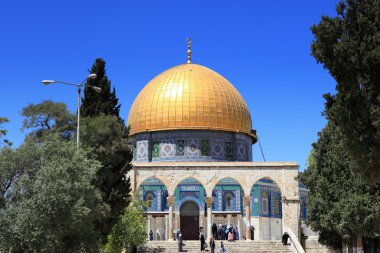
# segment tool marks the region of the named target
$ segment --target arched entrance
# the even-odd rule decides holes
[[[198,240],[199,230],[199,209],[198,204],[192,201],[186,201],[181,205],[180,210],[180,230],[183,236],[184,241],[185,240]]]

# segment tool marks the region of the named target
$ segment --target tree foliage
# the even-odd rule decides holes
[[[82,100],[81,112],[84,117],[91,116],[91,117],[98,116],[101,114],[109,115],[113,115],[117,117],[121,120],[120,116],[119,118],[120,105],[116,96],[115,88],[111,89],[111,82],[108,78],[106,74],[106,63],[102,58],[97,58],[91,69],[90,73],[94,73],[98,76],[94,79],[88,79],[86,85],[96,86],[101,88],[101,92],[99,93],[87,86],[84,91],[84,97]]]
[[[131,169],[132,151],[127,139],[128,133],[127,129],[121,124],[116,116],[106,115],[102,115],[95,117],[85,117],[81,122],[81,139],[84,146],[91,151],[92,157],[100,161],[102,165],[98,172],[95,180],[95,184],[102,192],[103,199],[111,208],[109,215],[98,224],[105,242],[107,236],[110,232],[112,227],[117,221],[122,214],[129,202],[130,185],[129,178],[126,178],[126,173]]]
[[[147,237],[146,230],[146,219],[143,215],[144,211],[144,207],[143,203],[134,201],[125,209],[124,213],[119,221],[113,228],[111,233],[108,238],[108,242],[105,246],[105,253],[120,253],[125,248],[127,253],[133,248],[141,245],[145,242]]]
[[[102,218],[106,212],[107,206],[103,202],[99,191],[90,183],[95,179],[97,170],[101,167],[98,161],[88,158],[88,154],[82,149],[78,152],[75,143],[64,141],[60,138],[50,135],[43,143],[27,142],[17,149],[3,148],[0,153],[1,194],[0,217],[0,252],[95,252],[99,249],[98,236],[94,226],[97,220]]]
[[[325,113],[329,122],[335,126],[336,130],[340,132],[342,139],[342,148],[346,150],[353,164],[352,168],[367,181],[374,183],[380,182],[380,54],[380,0],[345,0],[339,2],[336,9],[338,15],[334,17],[323,16],[319,24],[311,27],[315,38],[312,44],[312,53],[316,60],[327,69],[337,82],[335,95],[325,94],[326,104]]]
[[[9,120],[8,119],[4,117],[0,117],[0,146],[1,145],[2,145],[1,141],[2,142],[8,145],[11,145],[11,142],[9,140],[5,139],[3,139],[6,134],[7,134],[7,130],[6,129],[2,129],[2,124],[7,123]]]
[[[308,221],[312,229],[319,232],[319,239],[321,243],[336,247],[341,246],[342,239],[354,239],[358,235],[370,238],[374,237],[380,233],[380,184],[375,185],[371,185],[365,182],[361,177],[357,177],[353,172],[349,154],[345,149],[340,133],[333,125],[328,124],[320,134],[318,142],[313,145],[313,150],[310,156],[307,170],[301,176],[302,181],[309,190],[308,201]]]
[[[106,74],[106,64],[103,59],[97,58],[90,72],[97,74],[97,78],[93,80],[89,79],[86,84],[100,87],[102,90],[99,94],[89,87],[85,88],[84,97],[82,104],[81,110],[84,117],[82,121],[81,133],[83,145],[91,149],[96,159],[102,163],[102,168],[98,171],[97,176],[96,184],[102,192],[104,201],[111,206],[111,212],[107,220],[102,221],[99,225],[103,236],[103,240],[106,241],[107,236],[111,231],[112,226],[116,223],[128,204],[130,190],[129,179],[126,178],[126,173],[131,169],[132,153],[128,140],[128,135],[129,129],[125,126],[124,121],[119,117],[120,105],[116,96],[115,88],[111,89],[111,83]]]
[[[44,138],[45,134],[59,133],[66,137],[70,137],[71,133],[75,128],[75,117],[67,108],[65,103],[54,102],[50,100],[46,100],[38,104],[29,104],[22,109],[21,115],[25,118],[23,122],[23,129],[29,129],[33,132],[29,135],[36,140]]]

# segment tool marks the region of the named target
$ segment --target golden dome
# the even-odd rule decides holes
[[[219,130],[237,132],[242,132],[248,134],[256,139],[254,134],[251,130],[252,126],[250,114],[246,104],[240,94],[232,84],[221,75],[210,69],[200,65],[189,63],[173,67],[161,73],[148,83],[139,94],[132,105],[129,115],[128,123],[131,127],[130,134],[133,135],[137,133],[153,131],[168,130],[196,129]]]

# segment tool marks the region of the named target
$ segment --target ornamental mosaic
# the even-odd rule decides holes
[[[160,156],[164,158],[167,157],[174,157],[175,153],[174,152],[174,140],[163,140],[160,145]]]
[[[223,141],[221,140],[212,140],[211,151],[211,153],[212,157],[219,158],[223,158],[224,152],[223,145]]]
[[[160,154],[160,145],[159,141],[153,141],[152,150],[152,157],[154,158],[158,158]]]
[[[183,140],[177,140],[176,143],[176,156],[184,156],[185,154],[185,141]]]
[[[137,155],[138,153],[137,158],[139,160],[147,160],[148,158],[148,141],[140,141],[138,142],[137,143]]]
[[[225,144],[225,157],[228,158],[232,158],[232,142],[228,141],[226,141]]]
[[[210,149],[209,140],[201,140],[201,155],[204,156],[209,156],[210,154]]]
[[[187,139],[186,155],[189,156],[198,156],[200,155],[199,144],[198,140],[194,139],[189,139],[188,141]]]
[[[238,149],[237,151],[238,155],[238,159],[241,160],[247,160],[247,156],[245,147],[244,143],[240,142],[238,142]]]

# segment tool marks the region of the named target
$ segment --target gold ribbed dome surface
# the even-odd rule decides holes
[[[252,136],[251,129],[252,127],[250,114],[246,104],[240,94],[232,84],[222,76],[209,68],[196,64],[189,63],[176,66],[169,69],[161,73],[148,83],[139,94],[132,105],[129,115],[128,123],[131,127],[130,134],[133,135],[137,133],[153,131],[168,130],[195,129],[220,130],[246,133]]]

